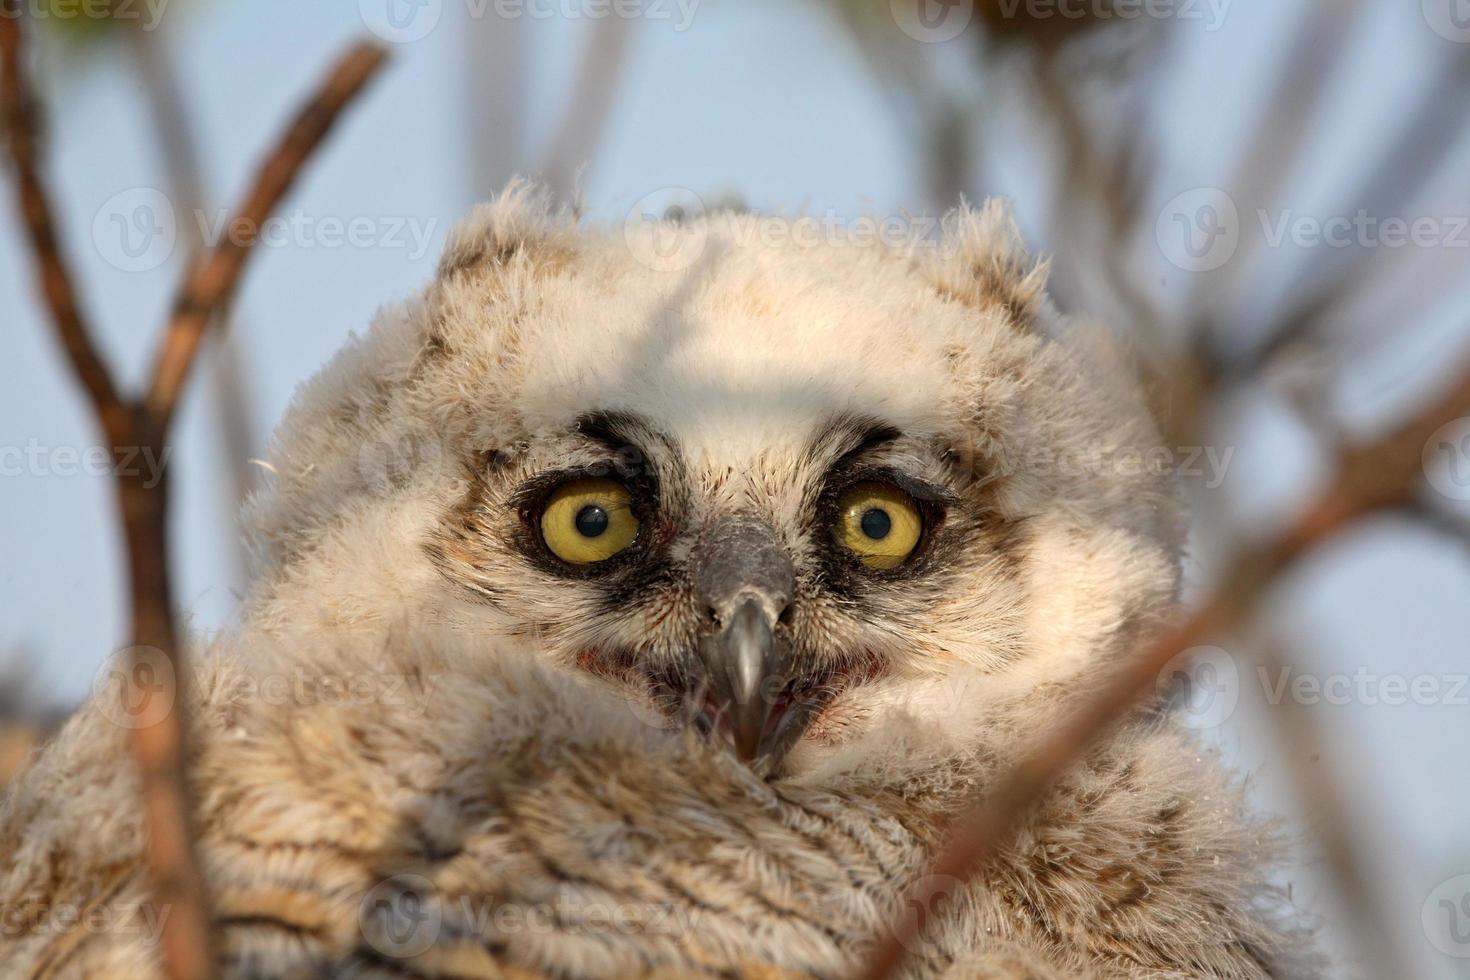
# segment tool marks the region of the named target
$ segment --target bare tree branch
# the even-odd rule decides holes
[[[1305,706],[1289,696],[1272,705],[1266,713],[1279,750],[1275,757],[1284,759],[1293,793],[1313,819],[1314,839],[1320,843],[1339,896],[1350,919],[1353,945],[1358,951],[1361,962],[1372,967],[1368,975],[1384,977],[1409,976],[1408,959],[1394,930],[1386,924],[1393,920],[1370,884],[1370,875],[1352,810],[1333,773],[1339,770],[1327,756],[1331,743]],[[1279,672],[1289,662],[1278,638],[1252,644],[1264,669]]]
[[[601,140],[626,63],[632,22],[625,17],[610,17],[594,23],[586,42],[570,95],[570,103],[550,144],[542,171],[550,191],[563,200],[570,200],[575,190],[576,172],[594,155]]]
[[[197,143],[166,31],[122,27],[134,69],[142,83],[155,134],[167,171],[170,190],[177,210],[192,217],[202,213],[206,205],[205,183]],[[231,323],[231,310],[223,307],[218,313],[220,327],[215,330],[215,349],[207,356],[217,413],[219,451],[229,475],[227,490],[232,515],[244,505],[252,483],[253,470],[249,461],[255,452],[249,384],[249,357],[234,334],[244,328]],[[207,246],[199,221],[181,222],[188,256],[200,255]],[[243,539],[236,535],[231,553],[237,582],[243,582],[248,571]]]
[[[1245,621],[1266,589],[1309,550],[1363,515],[1413,502],[1419,484],[1422,446],[1437,428],[1470,413],[1470,372],[1465,372],[1451,390],[1401,429],[1382,440],[1340,452],[1336,477],[1326,492],[1276,541],[1238,554],[1215,594],[1192,615],[1127,662],[1095,697],[1078,706],[1056,729],[1044,735],[969,813],[956,820],[947,846],[931,868],[929,881],[965,881],[977,873],[1053,782],[1076,759],[1153,688],[1159,673],[1175,656]],[[902,917],[894,922],[877,946],[864,977],[874,980],[895,976],[906,946],[941,908],[947,894],[912,896]]]
[[[154,651],[161,652],[173,670],[161,680],[172,708],[156,722],[131,729],[129,746],[138,770],[152,902],[162,925],[161,950],[164,969],[175,980],[201,980],[214,974],[207,889],[194,852],[186,774],[184,702],[176,694],[185,684],[178,630],[173,611],[168,557],[166,473],[151,483],[136,467],[114,467],[126,547],[131,600],[133,668],[156,666]],[[36,113],[25,88],[22,29],[18,0],[0,0],[0,67],[5,125],[16,166],[18,193],[53,321],[116,456],[131,447],[147,447],[161,458],[170,418],[211,314],[230,296],[254,240],[227,242],[207,255],[189,276],[163,340],[154,381],[145,401],[127,401],[119,392],[79,314],[72,280],[60,251],[47,197],[36,163]],[[382,49],[361,44],[352,49],[297,118],[275,153],[267,160],[237,217],[258,230],[347,103],[356,95],[385,58]]]
[[[0,112],[3,116],[5,135],[15,167],[18,206],[24,218],[32,251],[36,259],[40,290],[46,301],[69,362],[86,392],[103,431],[117,444],[123,443],[128,429],[128,411],[79,308],[75,286],[61,250],[46,186],[37,166],[37,112],[26,83],[22,49],[23,42],[19,0],[0,0],[0,59],[4,59],[0,77]]]
[[[229,299],[256,241],[261,226],[290,187],[301,168],[322,141],[341,112],[382,64],[387,53],[375,44],[358,43],[340,59],[314,98],[302,108],[278,145],[258,171],[256,182],[240,207],[231,216],[229,227],[243,232],[243,236],[230,234],[192,268],[176,301],[174,312],[158,351],[152,381],[145,403],[152,416],[165,427],[174,409],[208,323],[218,308]]]

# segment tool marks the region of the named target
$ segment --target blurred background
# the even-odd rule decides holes
[[[37,28],[33,74],[46,106],[45,155],[65,242],[104,352],[124,381],[139,384],[189,253],[219,236],[222,219],[280,126],[344,44],[365,35],[389,46],[393,63],[348,113],[266,231],[228,322],[188,394],[168,459],[139,464],[172,466],[178,598],[198,631],[230,624],[249,567],[233,516],[292,392],[381,306],[424,284],[451,223],[517,173],[538,176],[594,221],[620,223],[672,207],[731,206],[812,217],[834,241],[865,214],[922,236],[959,197],[1009,196],[1028,244],[1053,258],[1053,292],[1064,311],[1099,317],[1126,338],[1170,436],[1171,458],[1196,506],[1189,589],[1204,590],[1234,544],[1271,534],[1325,481],[1336,446],[1385,433],[1470,363],[1470,1],[1454,0],[587,0],[25,0]],[[1356,528],[1290,575],[1255,625],[1194,657],[1180,719],[1223,747],[1300,846],[1283,875],[1297,905],[1321,920],[1337,976],[1440,978],[1470,976],[1470,419],[1427,444],[1421,505]],[[99,664],[127,635],[121,546],[98,438],[41,308],[9,187],[0,199],[0,668],[7,672],[0,712],[44,728],[86,695]]]

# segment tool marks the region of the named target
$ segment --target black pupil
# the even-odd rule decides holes
[[[589,538],[594,538],[600,536],[607,530],[609,523],[608,513],[601,507],[592,503],[581,508],[577,513],[574,521],[577,531],[582,535]]]
[[[880,540],[886,537],[890,532],[892,525],[891,519],[887,512],[878,508],[870,508],[863,513],[860,520],[860,527],[864,534],[871,539]]]

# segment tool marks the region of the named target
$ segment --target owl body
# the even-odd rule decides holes
[[[1177,592],[1182,518],[1169,473],[1142,464],[1158,440],[1116,357],[1093,335],[1060,321],[999,207],[952,215],[943,244],[899,249],[766,241],[760,219],[735,214],[587,231],[518,184],[453,235],[434,283],[350,345],[299,395],[272,456],[278,480],[251,509],[261,571],[239,630],[200,648],[187,697],[199,842],[229,976],[850,976],[912,889],[949,888],[923,876],[950,818],[1169,614]],[[1267,879],[1274,841],[1247,813],[1240,784],[1161,711],[1131,717],[1057,786],[981,877],[963,886],[910,949],[909,975],[1022,977],[1295,976],[1312,971],[1294,914]],[[157,976],[157,951],[143,913],[142,840],[113,690],[99,692],[13,787],[0,813],[0,895],[25,914],[0,939],[17,976]],[[60,923],[46,909],[97,906],[112,928]],[[777,684],[751,702],[735,664]]]

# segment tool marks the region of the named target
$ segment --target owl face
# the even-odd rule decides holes
[[[801,737],[821,734],[823,714],[853,690],[943,661],[947,649],[965,647],[964,621],[945,616],[945,598],[984,581],[986,593],[971,600],[992,603],[993,655],[1015,648],[1020,625],[1012,614],[1010,528],[949,447],[926,433],[907,433],[883,419],[845,414],[812,418],[776,445],[736,459],[722,459],[649,418],[620,409],[593,409],[577,415],[567,427],[514,451],[488,455],[435,533],[429,552],[448,583],[469,603],[491,607],[497,628],[530,639],[556,660],[625,688],[626,695],[713,733],[759,768],[775,768]]]
[[[934,254],[832,246],[762,245],[739,215],[703,218],[701,254],[681,270],[646,267],[628,234],[581,231],[517,192],[475,215],[450,242],[437,280],[420,300],[389,315],[306,391],[282,431],[278,485],[256,510],[273,566],[257,598],[258,620],[281,621],[310,592],[334,630],[362,630],[412,617],[525,647],[562,669],[610,686],[656,725],[697,727],[761,772],[780,772],[803,747],[838,745],[914,704],[898,694],[966,670],[1034,687],[1043,662],[1081,664],[1172,590],[1174,516],[1167,476],[1068,464],[1082,450],[1152,445],[1152,429],[1131,395],[1042,331],[1051,314],[1001,212],[961,213]],[[367,448],[387,446],[410,464],[384,468]]]

